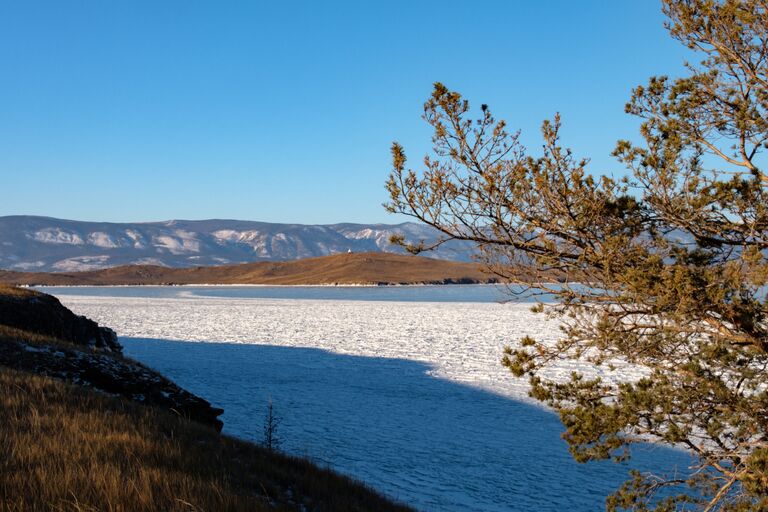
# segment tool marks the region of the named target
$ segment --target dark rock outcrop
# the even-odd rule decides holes
[[[114,332],[68,310],[55,297],[32,291],[0,287],[0,365],[18,370],[60,379],[148,405],[164,408],[189,419],[211,426],[220,431],[224,423],[217,418],[223,413],[223,409],[213,407],[209,402],[181,388],[157,372],[133,360],[122,356],[122,349]]]
[[[181,388],[160,374],[130,359],[61,345],[29,344],[22,341],[4,340],[0,339],[0,365],[18,370],[60,379],[107,393],[120,396],[143,404],[164,408],[189,419],[212,426],[220,431],[223,424],[217,417],[223,413],[223,409],[215,408],[207,401]]]
[[[77,345],[115,353],[122,353],[122,347],[118,342],[114,331],[105,327],[101,327],[95,322],[82,316],[76,315],[71,311],[63,306],[58,299],[50,295],[29,291],[25,291],[12,294],[4,294],[0,290],[0,324],[54,338]]]

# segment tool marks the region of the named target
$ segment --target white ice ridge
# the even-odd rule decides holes
[[[525,335],[553,344],[561,335],[558,322],[530,312],[530,304],[338,301],[334,300],[244,299],[179,296],[174,298],[143,298],[71,296],[65,295],[59,298],[69,308],[116,330],[118,336],[178,340],[244,343],[280,346],[317,348],[340,354],[404,359],[429,363],[431,375],[473,386],[518,399],[527,399],[527,380],[514,378],[501,364],[504,347],[516,345]],[[575,361],[560,361],[543,376],[563,381],[575,370],[591,376],[600,375],[611,380],[635,380],[644,374],[643,369],[622,365],[614,372]]]

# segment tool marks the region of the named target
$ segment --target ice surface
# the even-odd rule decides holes
[[[340,354],[403,359],[427,363],[433,376],[471,385],[514,398],[526,400],[528,387],[525,379],[515,379],[500,363],[505,346],[516,344],[521,337],[529,335],[546,342],[555,342],[560,334],[558,323],[530,312],[530,304],[331,301],[327,300],[252,300],[191,297],[181,290],[177,299],[121,298],[108,301],[85,297],[66,297],[65,303],[76,311],[115,329],[119,336],[161,339],[262,344],[282,346],[319,348]],[[553,378],[566,378],[575,369],[594,376],[599,371],[577,362],[561,361],[546,374]],[[638,368],[623,367],[613,374],[601,372],[607,378],[635,379],[644,373]]]
[[[284,449],[328,464],[422,510],[559,510],[584,511],[601,509],[604,496],[625,480],[628,468],[610,463],[575,464],[558,436],[562,429],[555,415],[529,402],[526,381],[515,378],[500,365],[503,349],[527,334],[551,343],[559,337],[558,324],[530,312],[530,304],[347,301],[343,300],[259,299],[202,297],[180,287],[172,298],[59,295],[66,306],[116,330],[128,354],[158,369],[185,387],[224,408],[225,432],[259,441],[267,402],[270,398],[283,421],[280,432]],[[684,468],[688,460],[682,453],[655,447],[640,451],[639,468],[656,469],[677,465]],[[562,379],[575,369],[596,373],[578,362],[560,362],[549,374]],[[633,379],[644,373],[639,369],[625,366],[609,378]]]

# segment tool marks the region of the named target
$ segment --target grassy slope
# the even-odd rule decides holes
[[[263,448],[218,434],[212,429],[177,417],[164,411],[105,396],[55,380],[0,368],[0,415],[3,419],[0,440],[0,510],[123,510],[127,511],[160,510],[250,510],[299,509],[298,502],[310,510],[408,510],[392,504],[358,483],[327,470],[320,469],[305,460],[269,452]]]
[[[0,282],[19,284],[82,285],[155,284],[270,284],[278,285],[299,284],[393,284],[459,282],[486,282],[493,277],[485,273],[479,264],[453,262],[420,257],[385,253],[354,253],[282,262],[264,262],[225,266],[184,268],[169,268],[145,265],[116,267],[97,271],[60,273],[35,273],[0,271]]]
[[[308,461],[271,452],[261,447],[221,435],[213,428],[184,419],[166,410],[145,406],[58,380],[0,367],[0,511],[57,510],[90,511],[209,510],[252,510],[397,511],[410,509],[392,503],[359,483],[328,470],[319,468]],[[36,346],[47,344],[72,345],[43,335],[0,326],[0,344],[19,341]],[[0,287],[0,294],[29,297],[26,291]],[[255,431],[261,428],[260,418],[254,426]]]

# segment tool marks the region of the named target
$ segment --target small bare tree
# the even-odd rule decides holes
[[[273,451],[279,450],[281,442],[277,432],[282,419],[275,413],[274,409],[273,400],[270,398],[268,402],[263,431],[263,444],[268,450]]]

